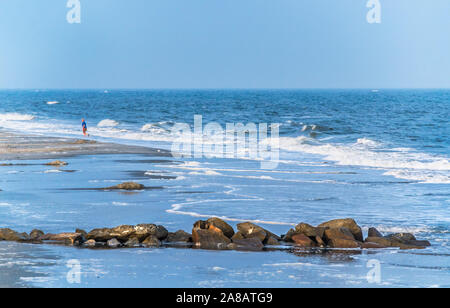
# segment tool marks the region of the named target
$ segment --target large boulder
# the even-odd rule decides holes
[[[126,242],[130,237],[135,236],[136,232],[135,226],[127,225],[123,225],[111,229],[109,236],[112,240],[113,237],[122,242]]]
[[[233,229],[229,224],[222,220],[216,217],[215,217],[208,219],[206,222],[220,229],[223,233],[223,234],[229,238],[232,238],[235,233]]]
[[[332,220],[321,224],[317,227],[328,228],[346,228],[350,230],[356,240],[362,242],[364,241],[362,230],[360,226],[358,226],[354,219],[348,218],[346,219],[340,219]]]

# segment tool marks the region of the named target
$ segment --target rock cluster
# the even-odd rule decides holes
[[[152,224],[124,225],[113,228],[94,229],[89,232],[78,229],[72,233],[46,234],[39,230],[33,230],[30,234],[17,232],[8,228],[0,229],[0,240],[39,244],[44,243],[49,243],[90,248],[100,247],[109,248],[159,247],[173,243],[183,243],[190,247],[203,249],[228,250],[261,251],[267,246],[292,245],[301,248],[336,248],[369,249],[395,247],[402,249],[421,249],[430,246],[430,242],[417,240],[414,235],[407,233],[398,233],[384,236],[374,228],[369,228],[368,237],[364,240],[362,230],[353,219],[341,219],[329,221],[315,227],[305,223],[301,223],[281,237],[259,226],[249,222],[237,224],[237,232],[226,222],[218,218],[211,218],[205,221],[201,220],[195,222],[191,234],[181,230],[174,232],[169,232],[164,226]]]

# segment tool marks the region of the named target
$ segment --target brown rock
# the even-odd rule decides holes
[[[165,227],[160,225],[150,224],[140,224],[135,227],[136,232],[135,235],[139,237],[140,241],[146,238],[151,235],[152,235],[156,236],[158,240],[162,240],[166,239],[169,234],[169,233]]]
[[[192,235],[182,230],[180,230],[174,233],[169,233],[166,240],[168,242],[191,242],[192,240]]]
[[[159,240],[155,235],[152,235],[148,237],[141,243],[146,247],[159,247],[161,246],[161,242]]]
[[[314,238],[317,236],[322,238],[325,230],[325,228],[319,227],[314,227],[308,224],[304,223],[299,223],[295,228],[295,233],[303,234],[309,237],[313,237]]]
[[[110,239],[115,238],[120,241],[122,242],[126,242],[127,240],[133,236],[135,236],[136,232],[135,227],[130,225],[121,225],[123,226],[119,226],[112,229],[111,230],[109,235]]]
[[[236,250],[253,251],[261,251],[264,247],[263,243],[258,239],[256,238],[249,238],[247,239],[237,239],[227,246],[230,249]]]
[[[368,237],[383,237],[383,235],[375,228],[369,228],[368,233]]]
[[[215,217],[208,219],[206,222],[220,229],[223,233],[223,234],[229,238],[232,238],[235,233],[233,229],[229,224],[222,220],[216,217]]]
[[[87,240],[87,241],[83,243],[83,246],[91,248],[96,247],[97,244],[95,240],[91,239],[92,240]]]
[[[194,228],[192,232],[192,239],[196,247],[207,249],[226,249],[227,245],[232,241],[227,237],[219,230],[218,228],[219,232],[209,230]]]
[[[290,229],[287,233],[286,235],[282,236],[282,240],[286,242],[292,242],[292,236],[296,234],[295,230],[294,229]]]
[[[296,234],[292,236],[292,239],[296,246],[305,247],[314,247],[316,246],[315,242],[310,239],[310,238],[303,234]]]
[[[348,218],[346,219],[341,219],[333,220],[323,223],[317,227],[332,228],[346,228],[350,230],[356,240],[362,242],[364,241],[363,236],[362,230],[357,224],[354,219]]]
[[[385,237],[386,238],[390,240],[395,241],[402,243],[406,243],[409,241],[414,241],[416,240],[415,236],[409,233],[394,233],[396,234],[391,234]]]
[[[340,238],[334,238],[330,240],[328,244],[331,248],[360,248],[360,244],[357,241],[353,240],[346,239]]]
[[[349,229],[345,228],[331,228],[325,230],[324,235],[325,240],[328,242],[333,239],[345,239],[349,240],[354,241],[355,239],[352,233]]]
[[[408,241],[407,244],[410,245],[416,246],[429,247],[431,246],[431,243],[429,241],[423,240],[411,240],[413,241]]]
[[[87,232],[84,230],[80,229],[76,229],[75,232],[75,233],[79,233],[83,235],[85,237],[87,237]]]

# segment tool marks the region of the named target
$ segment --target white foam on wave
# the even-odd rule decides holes
[[[109,119],[107,119],[100,121],[97,125],[97,127],[115,127],[119,125],[119,123],[117,121]]]
[[[49,101],[48,100],[47,105],[55,105],[60,103],[57,101]]]
[[[2,113],[4,114],[0,114],[0,121],[31,121],[36,118],[35,117],[35,116],[27,114],[15,113]]]
[[[382,143],[365,138],[358,139],[354,144],[341,144],[321,143],[310,138],[301,136],[299,137],[281,137],[276,141],[279,142],[280,148],[290,152],[300,152],[319,155],[330,161],[334,161],[339,165],[370,167],[389,170],[389,175],[401,178],[408,176],[408,179],[412,179],[426,183],[448,183],[450,174],[450,160],[446,157],[419,152],[412,149],[403,148],[395,149],[384,148]],[[408,169],[414,171],[408,173]],[[420,173],[420,171],[426,171],[426,173]],[[268,138],[265,142],[270,142]]]

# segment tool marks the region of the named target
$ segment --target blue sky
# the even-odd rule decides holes
[[[450,0],[380,0],[382,7],[382,24],[369,24],[366,20],[366,0],[80,0],[82,24],[69,24],[66,20],[66,0],[0,0],[0,88],[450,88]]]

